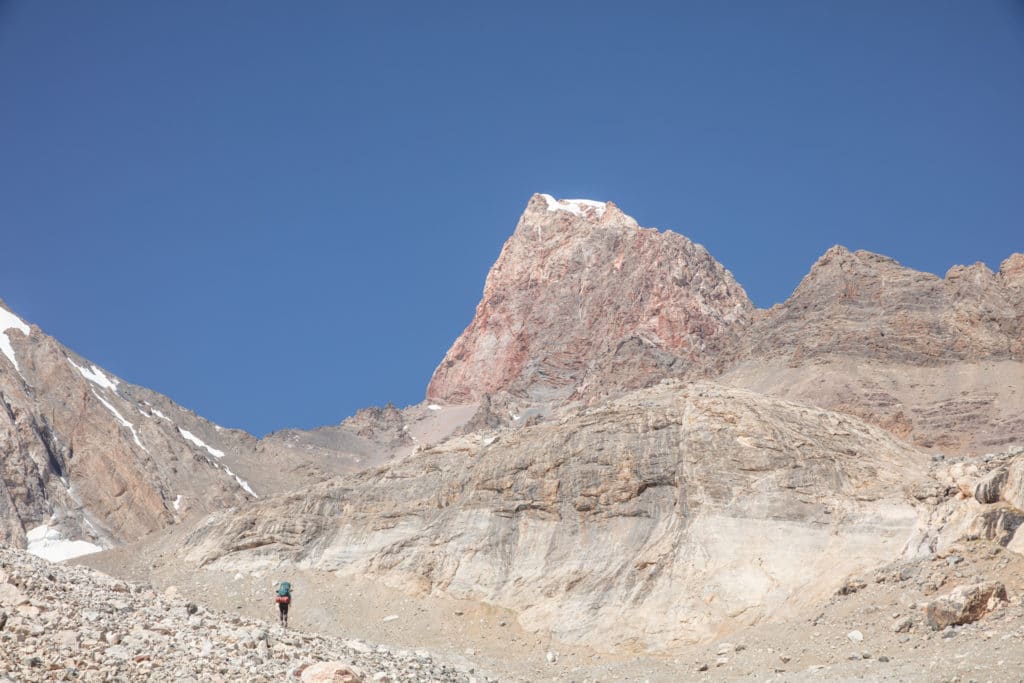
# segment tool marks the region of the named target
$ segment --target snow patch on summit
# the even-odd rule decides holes
[[[546,203],[548,211],[553,212],[561,210],[566,211],[578,216],[583,216],[585,207],[594,210],[597,216],[601,217],[605,211],[606,207],[606,202],[602,202],[584,199],[568,199],[556,200],[553,196],[546,194],[541,194]]]

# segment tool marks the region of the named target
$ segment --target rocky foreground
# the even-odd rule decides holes
[[[95,681],[276,681],[280,680],[369,682],[374,681],[471,682],[491,679],[438,662],[427,651],[395,652],[357,640],[346,640],[285,629],[262,620],[228,614],[197,605],[172,588],[158,594],[151,586],[118,580],[84,567],[52,564],[15,549],[0,546],[0,682],[72,680]]]

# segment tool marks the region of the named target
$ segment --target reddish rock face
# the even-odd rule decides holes
[[[613,204],[580,200],[556,200],[546,195],[534,195],[488,276],[474,319],[455,343],[435,372],[426,393],[429,399],[453,403],[471,402],[490,392],[503,391],[537,400],[558,400],[644,386],[671,375],[701,374],[750,322],[755,310],[741,286],[703,247],[674,232],[642,228]]]

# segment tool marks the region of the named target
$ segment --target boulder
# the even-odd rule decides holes
[[[1007,469],[1007,477],[1001,491],[1002,498],[1005,502],[1019,510],[1024,510],[1024,457],[1017,455]]]
[[[928,624],[932,629],[938,631],[950,626],[960,625],[977,621],[994,608],[1001,601],[1007,600],[1006,589],[1002,583],[994,581],[955,587],[951,592],[928,603],[925,607],[925,617]]]
[[[363,683],[364,677],[354,666],[349,663],[341,661],[331,661],[329,662],[321,662],[308,666],[302,671],[300,680],[304,683]]]
[[[999,502],[1002,488],[1007,479],[1008,472],[1006,468],[1001,467],[994,470],[986,475],[977,482],[974,487],[973,494],[974,497],[979,503],[988,504]]]

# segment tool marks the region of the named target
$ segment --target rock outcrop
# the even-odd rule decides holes
[[[855,418],[706,383],[665,382],[593,408],[566,408],[534,426],[468,434],[384,467],[325,483],[306,492],[261,500],[234,514],[215,514],[191,532],[178,554],[200,565],[239,571],[294,565],[377,578],[403,590],[482,600],[518,611],[521,624],[532,630],[550,630],[563,641],[656,651],[711,637],[742,625],[787,615],[834,593],[849,573],[900,557],[921,521],[917,503],[905,490],[923,476],[926,457]]]
[[[672,376],[700,376],[716,372],[722,351],[734,344],[751,319],[753,306],[732,275],[701,246],[676,233],[642,228],[613,204],[581,200],[560,200],[534,194],[487,278],[482,299],[471,322],[436,369],[427,390],[428,399],[451,403],[474,403],[487,394],[503,392],[539,403],[563,401],[571,397],[604,398]]]
[[[852,414],[925,448],[956,454],[1002,448],[1024,440],[1024,310],[1021,293],[1022,254],[1008,258],[997,275],[982,265],[952,267],[944,278],[906,268],[891,259],[871,253],[834,247],[821,257],[788,300],[770,310],[749,329],[734,352],[735,360],[719,381]]]

